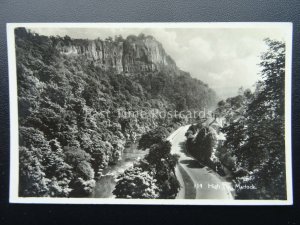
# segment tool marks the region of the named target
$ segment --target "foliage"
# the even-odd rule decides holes
[[[215,93],[201,82],[191,78],[188,74],[178,70],[163,68],[159,71],[120,74],[114,68],[104,69],[95,63],[92,58],[84,55],[65,54],[60,49],[69,48],[75,44],[87,49],[89,40],[73,39],[67,36],[63,37],[49,37],[30,32],[24,28],[16,28],[15,33],[16,52],[20,135],[20,196],[88,196],[95,185],[95,180],[101,170],[109,165],[116,163],[120,158],[124,149],[126,142],[134,142],[143,134],[155,128],[160,124],[167,127],[168,131],[176,123],[169,118],[161,119],[156,117],[120,118],[117,113],[119,109],[125,112],[143,110],[147,112],[151,110],[172,110],[176,108],[213,106],[215,99]],[[102,42],[110,45],[127,41],[118,35],[115,39],[109,38]],[[143,147],[151,145],[146,141]],[[187,96],[185,90],[190,90]]]
[[[169,131],[164,127],[160,126],[142,135],[141,139],[139,140],[139,144],[138,148],[142,149],[146,149],[151,147],[154,144],[163,142],[168,136],[169,135]]]
[[[154,199],[158,197],[158,188],[156,185],[156,181],[153,176],[149,171],[143,171],[141,168],[137,167],[133,167],[129,169],[128,169],[121,175],[113,193],[115,195],[119,198],[133,198],[137,199],[141,198],[150,199]]]
[[[227,124],[223,130],[226,134],[227,138],[222,149],[220,156],[226,159],[225,154],[235,160],[235,167],[231,168],[236,176],[235,180],[236,186],[250,186],[255,188],[250,190],[239,188],[237,190],[238,198],[245,199],[286,199],[285,172],[285,153],[284,130],[284,96],[285,60],[285,44],[281,42],[268,39],[266,41],[268,49],[261,57],[261,74],[262,80],[258,83],[254,93],[245,92],[241,95],[237,96],[239,100],[237,104],[232,104],[225,110],[227,104],[231,99],[219,104],[218,112],[224,112],[227,117]]]
[[[22,162],[19,169],[20,173],[20,195],[29,197],[40,196],[58,196],[63,197],[68,195],[69,191],[70,176],[72,167],[64,161],[62,149],[56,140],[46,141],[42,132],[31,128],[20,127],[20,161]]]
[[[119,179],[113,193],[119,198],[151,198],[170,199],[175,198],[180,188],[180,185],[176,177],[175,171],[175,167],[178,161],[178,156],[170,154],[171,148],[171,144],[167,141],[157,143],[152,145],[148,154],[145,159],[140,161],[134,165],[134,167],[127,170],[117,178]]]
[[[188,152],[192,155],[197,159],[203,163],[207,163],[210,162],[213,150],[217,146],[217,142],[215,130],[211,127],[207,125],[199,123],[199,124],[190,126],[186,134],[187,140],[186,145]]]

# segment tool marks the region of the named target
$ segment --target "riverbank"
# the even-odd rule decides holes
[[[127,169],[131,167],[137,159],[142,158],[149,152],[146,150],[138,150],[137,148],[137,144],[131,144],[129,147],[125,148],[121,157],[121,161],[120,159],[115,165],[111,165],[106,168],[102,171],[102,173],[101,177],[96,180],[96,185],[93,191],[90,196],[92,198],[114,198],[113,191],[115,187],[116,183],[116,178],[121,174]]]

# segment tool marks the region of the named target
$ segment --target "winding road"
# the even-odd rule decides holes
[[[179,128],[168,137],[168,140],[172,143],[172,148],[171,153],[179,155],[179,162],[176,168],[176,175],[182,187],[180,191],[177,196],[177,199],[233,199],[231,192],[232,188],[231,184],[217,174],[212,170],[205,166],[203,166],[197,161],[186,153],[185,148],[185,143],[186,139],[185,134],[188,129],[190,125],[186,125]]]

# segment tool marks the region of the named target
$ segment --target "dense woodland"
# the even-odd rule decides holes
[[[50,197],[75,197],[88,196],[94,188],[97,177],[101,176],[101,170],[118,161],[127,143],[137,141],[142,135],[155,129],[160,125],[169,132],[183,122],[176,118],[130,118],[126,119],[117,117],[117,110],[130,111],[142,110],[147,111],[157,109],[162,111],[211,108],[216,104],[216,95],[207,85],[198,80],[191,78],[189,74],[178,69],[162,68],[156,71],[149,72],[143,71],[132,73],[118,73],[115,69],[104,70],[83,56],[74,56],[62,54],[56,47],[61,43],[68,45],[73,42],[81,42],[67,37],[49,37],[30,32],[24,28],[17,28],[15,32],[17,67],[18,97],[19,113],[19,171],[19,196]],[[173,198],[178,188],[178,182],[173,171],[176,158],[170,154],[170,147],[168,143],[163,141],[158,142],[154,139],[148,156],[131,170],[127,172],[129,176],[144,174],[144,179],[151,184],[152,190],[141,197]],[[141,149],[150,144],[145,141],[141,141]],[[122,41],[126,44],[126,40],[118,36],[118,42]],[[115,192],[117,196],[126,197],[120,192]],[[110,42],[115,41],[110,37]],[[103,115],[102,111],[108,111]],[[165,182],[160,182],[162,178]]]
[[[245,90],[242,88],[238,91],[238,95],[219,102],[215,114],[219,117],[225,119],[225,125],[217,127],[200,124],[191,126],[187,134],[187,147],[193,156],[206,165],[219,168],[218,172],[225,176],[224,171],[222,167],[228,170],[234,184],[237,199],[286,199],[285,143],[284,101],[285,97],[284,91],[285,79],[285,44],[281,42],[266,39],[267,51],[261,55],[261,80],[257,82],[255,91],[252,93],[249,89]],[[218,141],[218,132],[222,132],[226,136],[226,140]]]
[[[75,40],[68,37],[49,37],[30,32],[24,28],[17,28],[15,32],[17,68],[19,116],[19,155],[20,159],[19,188],[20,196],[82,197],[87,196],[92,192],[97,178],[101,177],[101,170],[119,161],[126,144],[138,141],[140,149],[149,149],[149,153],[119,176],[114,193],[117,198],[175,198],[180,186],[175,173],[175,167],[179,157],[171,154],[171,145],[166,139],[171,132],[181,125],[188,122],[179,118],[142,117],[124,118],[118,116],[117,111],[146,111],[199,110],[212,108],[216,105],[215,115],[225,121],[224,126],[220,126],[214,121],[208,124],[200,123],[192,125],[186,134],[188,151],[197,159],[220,174],[230,176],[235,187],[236,199],[286,199],[284,120],[285,43],[266,39],[268,49],[261,57],[261,80],[257,82],[255,91],[240,89],[237,96],[216,103],[216,94],[207,85],[175,67],[161,66],[155,71],[138,71],[122,73],[113,68],[104,69],[83,55],[63,55],[57,46],[70,46],[74,44],[86,43],[86,40]],[[106,40],[111,45],[123,43],[125,47],[135,41],[141,43],[145,35],[131,36],[125,39],[120,36]],[[227,138],[220,140],[220,134]]]

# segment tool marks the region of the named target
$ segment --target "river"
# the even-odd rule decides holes
[[[114,190],[116,183],[116,178],[119,174],[123,173],[126,169],[133,165],[134,161],[135,161],[139,158],[143,158],[148,152],[149,151],[139,150],[137,148],[137,144],[132,144],[132,145],[124,150],[121,159],[114,165],[112,165],[103,170],[102,173],[103,174],[100,178],[96,180],[96,185],[90,197],[95,198],[114,198],[114,196],[112,192]]]

